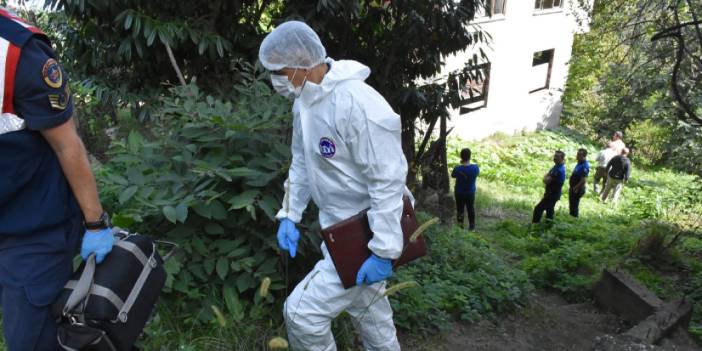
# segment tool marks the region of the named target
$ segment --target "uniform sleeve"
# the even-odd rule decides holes
[[[454,178],[457,178],[458,167],[454,167],[453,171],[452,169],[452,174],[450,175]]]
[[[14,98],[14,107],[18,116],[24,119],[28,129],[33,130],[40,130],[52,128],[64,123],[72,116],[73,108],[70,91],[66,77],[62,68],[56,59],[55,54],[50,46],[42,40],[37,38],[31,38],[22,49],[16,72]]]
[[[293,134],[291,150],[292,154],[292,161],[287,178],[284,185],[285,189],[285,194],[281,208],[275,217],[279,219],[287,218],[296,223],[300,222],[303,213],[309,202],[311,195],[309,188],[302,138],[300,118],[298,113],[294,113],[293,130]]]
[[[368,245],[369,249],[379,257],[393,259],[398,258],[402,252],[404,240],[400,223],[403,207],[403,197],[407,172],[407,164],[401,145],[401,122],[399,117],[379,94],[367,86],[356,87],[357,96],[350,92],[337,97],[337,106],[345,106],[343,114],[348,114],[348,123],[340,132],[349,147],[353,161],[365,177],[370,198],[370,208],[367,214],[370,227],[374,234]]]
[[[564,183],[566,178],[566,174],[565,167],[560,167],[558,171],[559,181],[560,183]]]

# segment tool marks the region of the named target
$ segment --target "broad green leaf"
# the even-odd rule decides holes
[[[170,222],[175,223],[177,222],[177,213],[175,208],[171,206],[165,206],[162,211],[164,215]]]
[[[240,257],[246,255],[249,251],[249,249],[247,248],[239,248],[232,250],[227,253],[228,252],[225,252],[228,258],[235,258]]]
[[[265,195],[262,199],[258,201],[258,206],[263,210],[266,215],[271,221],[275,221],[275,211],[279,205],[276,199],[269,195]]]
[[[212,218],[212,211],[211,207],[213,207],[209,204],[203,203],[198,203],[193,206],[192,207],[195,212],[199,215],[205,218],[210,219]]]
[[[211,275],[214,272],[215,268],[215,264],[216,260],[214,259],[205,259],[203,262],[203,267],[207,275]]]
[[[219,239],[221,240],[216,240],[214,244],[212,245],[216,245],[217,251],[221,254],[225,254],[231,252],[236,249],[240,247],[244,241],[243,239],[227,240]]]
[[[197,237],[192,240],[192,244],[196,251],[200,254],[204,256],[209,254],[210,252],[207,247],[203,241],[203,240],[198,237]]]
[[[186,220],[188,215],[188,208],[187,204],[181,203],[175,208],[177,220],[183,223],[185,223]]]
[[[227,217],[227,211],[220,201],[216,200],[213,200],[210,204],[211,211],[212,215],[212,219],[213,218],[217,220],[225,220]]]
[[[107,180],[109,180],[120,185],[128,185],[129,183],[126,178],[116,174],[107,173],[106,176]]]
[[[230,315],[233,320],[239,322],[243,320],[245,316],[245,312],[244,307],[240,301],[237,292],[232,287],[228,286],[224,286],[222,294],[226,305]]]
[[[224,228],[220,225],[216,223],[207,223],[204,228],[205,232],[208,234],[212,235],[223,234],[224,232]]]
[[[227,259],[223,257],[219,257],[217,261],[216,266],[216,271],[218,276],[223,280],[225,279],[229,271],[229,263]]]
[[[126,19],[124,23],[124,29],[127,30],[131,27],[134,18],[132,14],[133,13],[129,13],[128,15],[127,13]]]
[[[255,190],[248,190],[244,192],[231,198],[228,202],[231,206],[230,209],[241,209],[251,205],[259,194],[259,191]]]
[[[251,287],[255,287],[255,282],[253,278],[250,273],[246,272],[244,272],[239,275],[236,280],[236,285],[239,292],[242,293],[244,292]]]
[[[137,153],[139,150],[143,142],[143,137],[139,133],[135,131],[131,131],[128,136],[128,145],[131,152]]]
[[[233,177],[249,177],[255,175],[256,173],[255,171],[246,167],[236,167],[238,168],[233,168],[228,170],[229,175]]]
[[[114,225],[121,228],[130,228],[135,222],[134,218],[130,216],[119,213],[114,213],[111,219],[113,224]]]
[[[124,204],[131,199],[138,190],[138,187],[135,185],[133,185],[124,190],[120,195],[118,200],[120,204]]]

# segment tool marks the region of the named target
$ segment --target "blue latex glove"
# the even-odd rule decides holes
[[[369,257],[368,257],[361,267],[357,275],[356,284],[360,285],[364,283],[368,285],[385,280],[393,275],[392,267],[392,263],[390,259],[384,259],[373,254]]]
[[[295,225],[295,223],[287,218],[282,218],[280,222],[279,228],[277,233],[277,237],[279,248],[289,251],[291,257],[294,258],[296,255],[297,244],[300,237],[300,234],[298,230]]]
[[[112,250],[114,240],[112,228],[107,228],[100,230],[86,230],[84,234],[81,246],[81,250],[80,254],[85,261],[92,253],[96,253],[96,263],[101,263],[104,259]]]

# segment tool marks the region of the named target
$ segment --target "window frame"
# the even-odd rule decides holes
[[[461,99],[461,105],[459,108],[459,115],[464,115],[477,110],[487,107],[488,103],[489,90],[491,71],[491,62],[487,62],[477,65],[471,67],[470,70],[476,70],[483,69],[482,92],[480,96],[469,97]],[[482,104],[476,106],[474,104],[482,102]],[[474,106],[467,106],[472,105]]]
[[[500,15],[505,16],[506,14],[507,0],[485,0],[485,8],[487,15],[485,16],[493,17],[491,16]],[[502,8],[502,12],[498,13],[494,12],[495,7],[495,3],[498,1],[503,1]]]
[[[564,8],[564,4],[567,0],[535,0],[534,12],[535,11],[547,11],[563,9]],[[547,1],[550,1],[552,5],[549,7],[544,7],[544,3]],[[558,5],[554,4],[558,3]]]
[[[547,72],[546,81],[544,86],[529,91],[529,94],[537,92],[542,90],[546,90],[550,88],[550,79],[551,77],[555,54],[555,48],[544,50],[534,52],[532,56],[532,69],[537,66],[543,65],[544,64],[548,64]],[[549,53],[549,60],[536,64],[534,64],[536,61],[535,55],[541,53]]]

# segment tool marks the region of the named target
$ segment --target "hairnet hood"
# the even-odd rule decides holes
[[[325,62],[329,64],[331,68],[325,75],[318,89],[313,89],[309,83],[302,89],[302,93],[300,97],[301,102],[308,106],[313,104],[330,94],[339,84],[350,80],[363,81],[369,77],[371,71],[370,68],[356,61],[350,60],[342,60],[336,61],[328,57]]]
[[[261,44],[259,51],[259,59],[265,68],[272,71],[279,70],[286,67],[291,68],[301,68],[308,69],[324,62],[326,55],[326,51],[318,35],[305,23],[298,21],[289,21],[280,25],[265,37]]]

